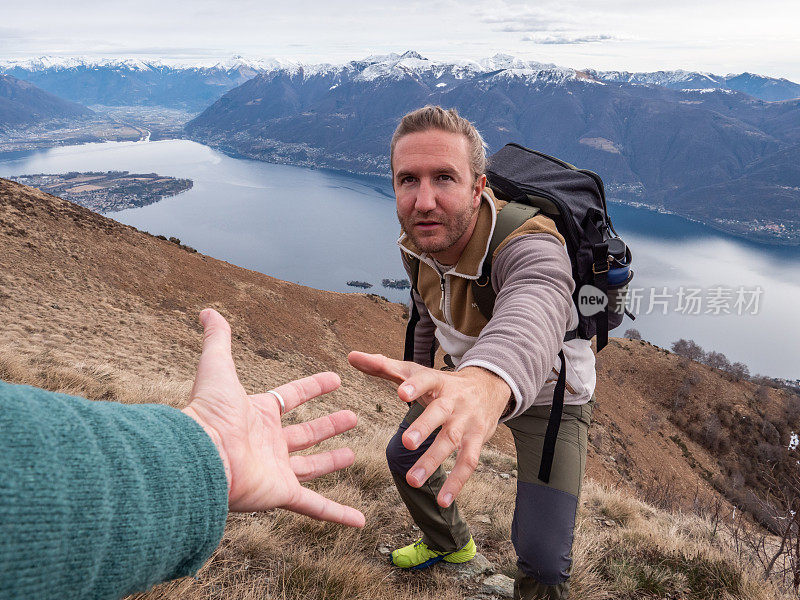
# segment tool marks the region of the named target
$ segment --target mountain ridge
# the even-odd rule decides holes
[[[179,78],[180,72],[193,73],[206,78],[223,77],[220,83],[223,92],[259,73],[282,71],[293,73],[302,72],[313,75],[342,72],[362,66],[373,67],[367,77],[391,74],[392,70],[419,71],[428,70],[475,75],[501,71],[513,71],[517,76],[525,73],[532,75],[548,71],[563,78],[587,78],[602,82],[621,82],[668,87],[675,89],[729,89],[746,93],[763,100],[778,101],[800,97],[800,85],[785,78],[765,76],[745,72],[737,74],[717,75],[703,71],[672,70],[647,72],[607,71],[590,68],[561,67],[554,64],[522,59],[501,53],[483,59],[441,60],[430,60],[413,49],[400,54],[394,53],[375,55],[340,63],[304,63],[287,59],[246,57],[237,54],[223,60],[211,59],[193,61],[178,59],[103,58],[83,56],[43,56],[32,58],[0,61],[0,70],[31,81],[46,90],[75,101],[82,96],[64,87],[56,75],[65,71],[125,71],[136,74],[159,73],[166,77]],[[102,98],[83,96],[85,104],[107,104]],[[139,95],[126,103],[148,102],[147,97]]]
[[[76,103],[60,98],[41,89],[34,85],[9,75],[0,74],[0,133],[4,130],[38,124],[46,121],[60,119],[78,119],[94,115],[93,111]]]

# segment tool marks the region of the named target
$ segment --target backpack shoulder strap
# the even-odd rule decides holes
[[[403,253],[402,257],[407,266],[411,282],[411,290],[409,319],[406,329],[404,349],[404,361],[413,361],[414,357],[414,340],[415,328],[421,318],[413,298],[413,291],[417,291],[418,279],[420,262],[418,258]]]
[[[419,274],[420,260],[416,257],[401,250],[401,257],[410,278],[411,288],[417,292],[418,276]]]
[[[472,283],[473,296],[480,311],[488,321],[492,316],[496,295],[491,284],[491,267],[493,255],[502,242],[514,231],[531,218],[540,212],[539,208],[518,202],[509,202],[498,212],[495,226],[483,266],[480,278]]]

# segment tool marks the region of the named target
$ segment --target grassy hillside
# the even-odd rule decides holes
[[[483,578],[440,567],[416,575],[389,569],[384,550],[416,539],[412,524],[392,484],[382,451],[404,411],[389,383],[369,380],[346,365],[346,352],[355,349],[400,356],[404,308],[370,295],[326,292],[288,283],[222,262],[117,223],[47,194],[0,179],[0,338],[0,378],[99,399],[127,402],[160,402],[179,407],[186,403],[200,344],[199,309],[211,305],[228,318],[234,331],[233,350],[242,382],[249,391],[263,391],[289,379],[329,368],[342,374],[343,388],[323,399],[300,407],[289,419],[310,418],[334,408],[348,407],[359,413],[359,427],[331,446],[350,444],[357,452],[356,466],[313,483],[328,496],[358,506],[368,517],[362,532],[311,521],[283,511],[230,517],[222,545],[197,577],[155,587],[145,598],[410,598],[457,599],[479,595]],[[731,509],[714,480],[727,478],[722,454],[692,439],[686,425],[672,417],[676,397],[712,411],[721,398],[755,418],[750,397],[757,393],[754,383],[730,380],[720,372],[643,342],[615,338],[598,356],[598,403],[576,544],[575,598],[737,598],[755,600],[790,597],[761,581],[761,557],[739,539],[749,521],[731,521]],[[471,525],[480,550],[499,574],[513,575],[514,558],[509,536],[515,486],[513,453],[508,429],[501,426],[459,502]],[[765,408],[786,403],[779,390],[771,390],[760,400]],[[761,533],[766,549],[776,542]]]

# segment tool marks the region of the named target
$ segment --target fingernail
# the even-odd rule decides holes
[[[419,444],[420,440],[420,433],[417,431],[410,431],[408,434],[408,438],[412,444],[416,447]]]
[[[424,480],[425,476],[425,472],[423,468],[415,468],[411,473],[411,478],[415,480],[417,483],[421,484]]]
[[[452,503],[453,499],[453,495],[450,493],[446,493],[442,498],[445,505],[448,506]]]
[[[407,396],[407,397],[411,398],[413,397],[415,393],[415,389],[413,385],[405,385],[401,387],[403,391]]]

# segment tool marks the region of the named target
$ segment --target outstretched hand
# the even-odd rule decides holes
[[[215,443],[222,459],[228,481],[230,510],[239,512],[260,511],[280,507],[318,519],[359,527],[364,526],[364,515],[356,509],[340,504],[304,487],[299,483],[351,465],[355,459],[352,450],[344,448],[307,456],[289,456],[290,452],[305,449],[354,427],[358,418],[352,411],[344,410],[304,423],[282,427],[279,403],[274,395],[265,393],[248,396],[239,381],[231,354],[231,333],[229,323],[213,309],[206,309],[199,314],[204,328],[203,348],[189,404],[183,411],[201,425]],[[337,389],[341,382],[336,373],[326,372],[290,382],[274,389],[284,398],[287,412],[310,399]]]
[[[452,503],[478,465],[482,446],[494,434],[500,417],[510,398],[511,390],[505,381],[490,371],[477,367],[469,367],[457,372],[444,372],[411,362],[394,360],[379,354],[352,352],[347,356],[350,364],[364,373],[391,381],[399,385],[398,396],[405,402],[417,401],[427,408],[408,428],[402,436],[402,443],[409,450],[416,450],[438,427],[442,428],[432,444],[408,472],[406,479],[411,486],[420,487],[437,468],[456,450],[457,456],[455,465],[436,499],[441,506],[446,507]]]

